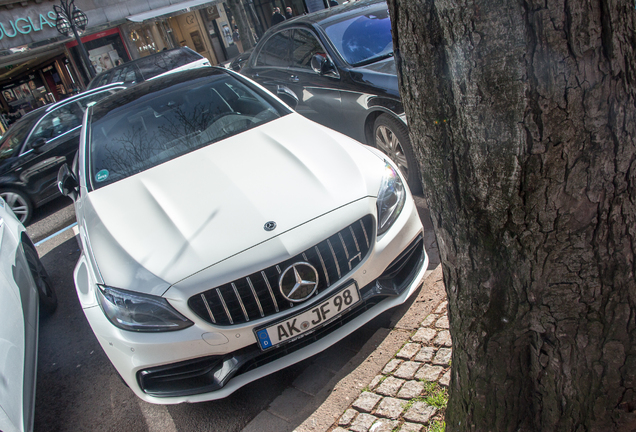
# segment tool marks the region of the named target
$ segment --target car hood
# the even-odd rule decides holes
[[[364,146],[344,136],[293,113],[282,118],[206,147],[89,193],[82,203],[83,221],[91,249],[104,283],[110,286],[160,295],[171,285],[189,276],[342,206],[364,197],[377,195],[384,162]],[[266,231],[263,226],[271,220],[278,225],[273,231]]]
[[[399,99],[399,91],[395,61],[393,57],[392,57],[364,66],[352,68],[350,71],[351,78],[355,81],[364,84],[380,88]]]

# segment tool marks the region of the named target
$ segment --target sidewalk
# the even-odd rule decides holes
[[[325,375],[324,363],[319,358],[282,394],[244,428],[242,432],[345,432],[440,431],[447,398],[446,388],[450,379],[451,342],[446,311],[446,298],[440,265],[428,273],[416,298],[394,314],[400,320],[390,326],[391,330],[381,329],[371,336],[350,360],[337,370]]]

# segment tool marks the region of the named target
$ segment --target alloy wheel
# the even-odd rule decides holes
[[[392,130],[386,126],[382,125],[377,127],[375,139],[376,143],[376,147],[389,156],[390,159],[397,164],[399,169],[406,178],[408,178],[408,162],[403,148],[396,134],[394,134]]]
[[[28,203],[25,198],[21,195],[15,192],[8,191],[0,193],[0,195],[23,225],[27,219],[29,215],[29,207]]]

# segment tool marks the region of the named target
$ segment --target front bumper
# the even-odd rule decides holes
[[[86,316],[101,345],[126,383],[143,400],[154,403],[168,404],[205,401],[226,397],[245,384],[317,354],[345,337],[381,313],[406,301],[419,286],[428,265],[428,258],[424,249],[421,223],[412,200],[408,199],[400,216],[390,230],[378,238],[373,235],[373,245],[365,260],[337,283],[329,293],[335,293],[353,280],[358,284],[362,300],[360,304],[325,325],[293,341],[266,351],[261,351],[255,340],[253,329],[286,316],[292,316],[305,306],[262,319],[231,326],[219,327],[203,320],[188,307],[187,301],[192,292],[168,291],[165,296],[177,310],[196,323],[185,330],[157,334],[127,332],[114,327],[105,317],[100,307],[94,301],[83,305]],[[336,220],[354,220],[365,214],[374,214],[375,199],[368,198],[349,205],[323,217]],[[87,291],[91,284],[77,280],[91,272],[82,256],[76,268],[76,282],[78,293]],[[315,221],[300,229],[314,230],[321,222]],[[322,299],[310,299],[306,303],[313,305]]]

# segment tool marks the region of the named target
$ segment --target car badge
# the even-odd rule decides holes
[[[271,231],[275,229],[277,225],[276,222],[272,221],[268,221],[270,222],[265,223],[264,227],[265,231]]]
[[[296,303],[304,301],[313,295],[317,288],[319,279],[317,270],[314,266],[306,262],[297,262],[284,270],[279,279],[279,288],[282,295],[291,302]]]

